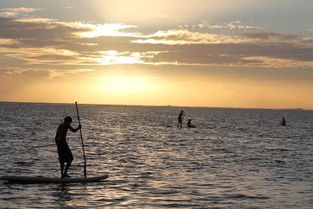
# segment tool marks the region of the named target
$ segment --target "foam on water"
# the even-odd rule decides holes
[[[103,173],[109,173],[109,179],[100,183],[57,185],[25,185],[0,183],[0,207],[17,208],[100,208],[104,207],[121,208],[294,208],[311,208],[313,200],[311,196],[313,188],[313,112],[294,110],[258,110],[203,108],[183,108],[186,113],[185,122],[191,117],[197,128],[193,129],[183,128],[176,128],[177,116],[182,108],[168,107],[142,107],[120,106],[80,105],[89,177]],[[28,175],[59,176],[59,168],[54,138],[56,129],[64,116],[69,115],[75,116],[75,105],[0,103],[0,137],[1,141],[0,152],[0,175]],[[75,158],[70,171],[71,176],[81,176],[83,172],[83,161],[80,141],[78,133],[68,133],[68,140]],[[280,117],[287,118],[287,127],[279,126]]]

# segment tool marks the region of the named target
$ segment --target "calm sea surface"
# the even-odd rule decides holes
[[[0,183],[0,208],[283,208],[313,208],[313,112],[297,110],[258,110],[236,109],[198,108],[114,106],[81,105],[80,109],[88,168],[88,176],[95,176],[107,173],[111,176],[105,181],[99,183],[56,185],[25,185]],[[62,121],[64,116],[71,115],[74,119],[73,127],[77,126],[75,105],[51,104],[0,103],[0,175],[20,175],[56,177],[60,176],[57,153],[54,138],[57,126]],[[83,175],[83,159],[79,134],[68,132],[68,141],[74,156],[74,161],[69,174],[74,177]],[[197,128],[176,128],[177,116],[182,108],[186,113],[184,125],[190,117]],[[280,117],[287,118],[287,127],[279,126]]]

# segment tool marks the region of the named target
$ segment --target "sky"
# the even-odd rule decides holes
[[[96,104],[151,105],[253,108],[296,108],[313,109],[313,0],[172,0],[6,0],[0,0],[0,101],[69,103],[77,101],[81,103]]]

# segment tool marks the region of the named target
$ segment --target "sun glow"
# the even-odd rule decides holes
[[[144,91],[150,88],[151,88],[152,84],[151,82],[152,78],[141,76],[108,76],[110,77],[105,77],[101,79],[103,83],[103,87],[108,90],[112,92],[129,93],[129,92],[140,91]]]

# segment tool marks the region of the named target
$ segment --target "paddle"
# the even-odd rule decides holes
[[[87,177],[86,166],[86,158],[85,153],[83,140],[81,128],[80,130],[79,128],[81,141],[82,147],[82,148],[84,159],[84,175],[85,179]],[[78,108],[77,102],[75,102],[77,115],[79,125],[81,125],[80,120],[80,118]]]

